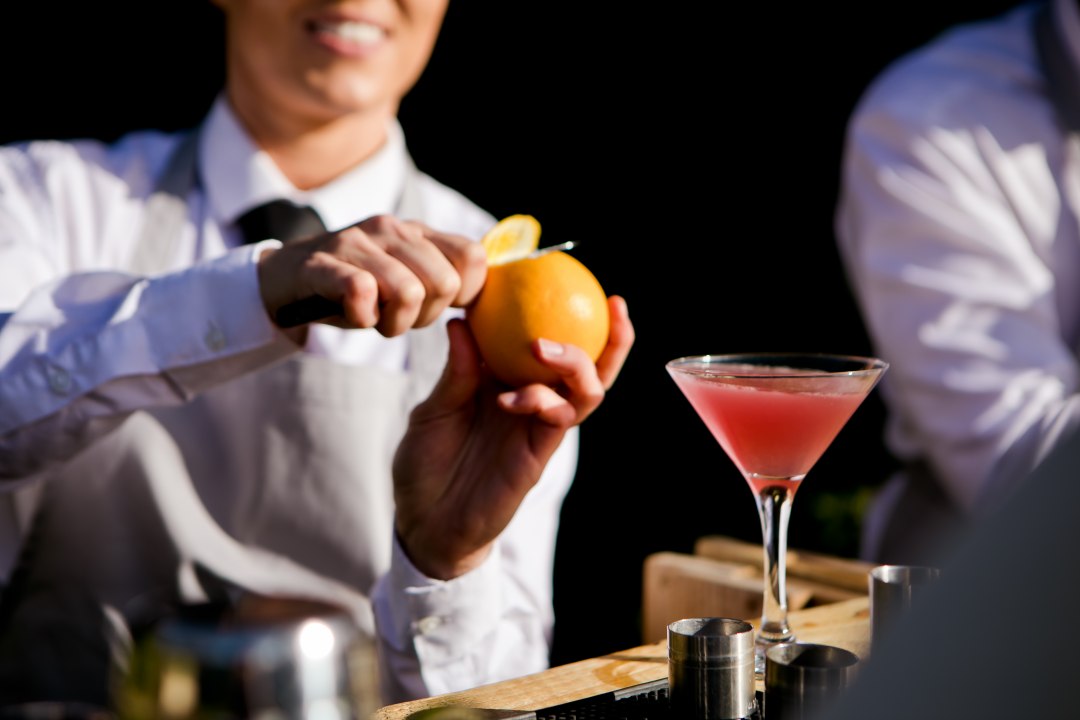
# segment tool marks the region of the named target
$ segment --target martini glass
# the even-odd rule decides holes
[[[786,583],[787,532],[793,498],[803,479],[888,369],[888,363],[876,358],[840,355],[781,353],[687,356],[667,362],[666,370],[733,463],[737,466],[754,494],[762,528],[765,582],[761,620],[756,635],[756,671],[761,676],[764,671],[764,653],[768,646],[795,640],[788,622]]]

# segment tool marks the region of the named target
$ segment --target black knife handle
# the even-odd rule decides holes
[[[278,309],[274,319],[276,324],[282,328],[289,328],[343,314],[343,309],[340,303],[317,295],[290,303]]]

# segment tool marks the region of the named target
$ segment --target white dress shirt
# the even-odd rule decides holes
[[[893,64],[873,82],[856,107],[847,132],[836,226],[842,255],[878,354],[892,364],[880,387],[888,409],[887,442],[903,462],[925,462],[955,507],[968,514],[1003,498],[1066,429],[1080,421],[1077,350],[1080,333],[1080,141],[1063,129],[1047,87],[1031,27],[1036,5],[1025,4],[994,18],[954,28]],[[1059,28],[1069,40],[1069,61],[1080,67],[1080,20],[1074,0],[1051,0]],[[869,526],[864,554],[873,558],[875,538],[907,479],[902,473],[888,484]],[[903,519],[916,531],[921,518]]]
[[[198,146],[198,184],[187,197],[187,216],[164,272],[143,276],[130,272],[151,192],[179,136],[151,131],[134,132],[109,145],[96,141],[37,141],[0,148],[0,483],[8,492],[0,513],[0,577],[7,577],[33,513],[35,493],[51,473],[137,410],[169,411],[294,355],[298,350],[269,322],[259,294],[255,262],[261,249],[278,241],[241,246],[235,219],[250,207],[278,196],[312,204],[330,228],[343,227],[375,214],[395,212],[410,163],[400,126],[393,124],[387,144],[369,161],[321,188],[300,193],[248,139],[222,97],[217,99],[203,125]],[[393,677],[386,702],[452,691],[545,668],[552,627],[552,566],[559,511],[575,470],[578,434],[571,432],[484,565],[463,577],[443,582],[426,579],[409,563],[392,537],[392,517],[366,518],[387,535],[378,548],[357,547],[355,552],[380,573],[374,588],[350,588],[359,595],[371,591],[385,674]],[[346,330],[316,325],[303,352],[358,371],[408,373],[408,335],[386,339],[373,330]],[[455,191],[421,175],[419,189],[428,225],[478,239],[495,220]],[[262,458],[228,455],[236,432],[223,425],[219,451],[228,462],[229,476],[214,482],[259,487]],[[304,547],[303,528],[275,538],[272,551],[290,556],[289,544]],[[378,423],[383,408],[356,407],[355,413]],[[214,507],[217,519],[246,509]],[[198,468],[200,459],[191,455],[187,467]]]

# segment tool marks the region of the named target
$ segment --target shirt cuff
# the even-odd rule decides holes
[[[300,349],[270,319],[263,305],[258,279],[258,259],[266,249],[282,246],[277,240],[268,240],[234,250],[224,256],[174,274],[159,277],[148,287],[146,302],[158,308],[156,313],[151,306],[148,317],[170,317],[170,322],[157,322],[146,332],[160,335],[151,341],[151,347],[169,347],[168,356],[161,358],[162,368],[188,396],[269,363]]]
[[[376,602],[376,614],[382,618],[380,632],[383,642],[389,643],[394,652],[408,656],[414,653],[422,669],[427,692],[440,692],[471,685],[478,674],[471,658],[478,647],[486,646],[497,631],[501,617],[501,560],[497,545],[480,566],[461,576],[450,580],[429,579],[411,563],[395,535],[390,570],[382,579]]]
[[[458,650],[494,631],[500,616],[499,593],[501,578],[499,553],[495,548],[480,566],[452,580],[439,580],[428,578],[411,563],[395,535],[388,589],[398,597],[404,597],[406,602],[393,604],[393,624],[395,635],[404,640],[422,641],[428,651],[421,660],[438,664],[455,661]]]

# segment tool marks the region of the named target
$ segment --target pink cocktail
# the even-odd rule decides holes
[[[883,375],[889,365],[879,359],[855,356],[777,353],[771,354],[711,355],[678,358],[666,364],[669,374],[754,492],[763,532],[765,587],[762,616],[758,630],[759,672],[763,670],[763,646],[792,640],[794,636],[788,624],[785,579],[787,529],[791,504],[798,486]]]

